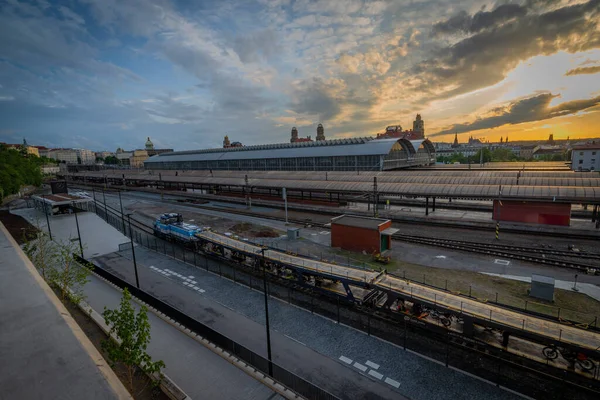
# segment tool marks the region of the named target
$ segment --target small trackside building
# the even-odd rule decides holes
[[[391,236],[399,230],[391,227],[391,220],[376,218],[342,215],[331,220],[331,246],[337,248],[347,250],[360,252],[364,251],[370,254],[375,252],[381,253],[387,250],[391,249]]]

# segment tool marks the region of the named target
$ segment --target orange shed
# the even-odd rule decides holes
[[[376,218],[342,215],[331,220],[331,246],[347,250],[362,252],[363,251],[370,253],[377,252],[381,253],[387,250],[391,249],[391,236],[399,230],[391,227],[391,220]]]

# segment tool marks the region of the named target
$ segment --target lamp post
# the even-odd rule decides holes
[[[131,242],[131,246],[133,258],[134,267],[136,282],[136,286],[139,290],[139,280],[137,266],[134,247],[133,236],[133,232],[131,226],[131,213],[127,214],[128,219],[130,235]]]
[[[269,313],[268,315],[268,301],[267,288],[266,273],[265,250],[263,247],[261,250],[262,254],[263,270],[263,283],[264,291],[265,309],[266,325],[267,347],[268,361],[269,371],[269,375],[273,376],[272,358],[270,338]]]
[[[105,218],[107,222],[108,220],[107,207],[105,193],[105,188],[103,188],[102,191],[103,196],[103,200],[105,211]]]
[[[125,225],[124,218],[123,207],[121,195],[121,191],[120,188],[118,192],[120,204],[121,215],[123,231],[125,234]]]
[[[75,216],[77,230],[79,243],[80,251],[82,259],[84,257],[83,252],[82,242],[81,239],[80,230],[78,222],[77,212],[76,203],[73,201],[72,203]]]
[[[51,229],[49,222],[49,218],[47,209],[46,205],[46,201],[45,194],[42,194],[42,198],[44,199],[43,203],[43,207],[47,222],[47,225],[49,233],[50,240],[52,240],[52,236]],[[52,208],[50,205],[50,212],[52,212]]]

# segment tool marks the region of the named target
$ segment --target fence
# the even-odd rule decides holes
[[[377,317],[369,310],[360,310],[338,298],[334,301],[319,299],[319,293],[309,292],[305,289],[290,286],[284,279],[269,283],[267,291],[270,295],[314,313],[324,316],[340,324],[349,326],[392,343],[399,347],[419,353],[449,367],[454,367],[481,377],[499,386],[505,386],[536,398],[552,398],[590,399],[600,397],[600,387],[590,384],[589,380],[572,371],[558,370],[548,360],[545,365],[533,360],[489,346],[483,348],[482,344],[453,333],[441,326],[437,329],[414,320],[392,321]],[[252,270],[241,270],[242,264],[231,265],[231,260],[207,257],[178,245],[157,238],[148,232],[148,227],[132,219],[133,237],[135,242],[144,247],[227,278],[261,292],[263,288],[262,275],[254,275]],[[94,208],[97,214],[118,229],[129,235],[129,225],[123,226],[120,216],[109,208],[106,215],[104,206]],[[240,351],[247,361],[263,372],[267,371],[264,359],[253,355],[244,355],[248,350],[236,345],[234,351]],[[226,343],[222,346],[228,349],[235,346]],[[599,379],[599,371],[595,371],[595,380]],[[255,359],[258,365],[252,364]]]
[[[217,346],[230,353],[267,375],[269,370],[269,361],[263,357],[191,317],[177,309],[105,270],[96,266],[84,258],[74,254],[75,260],[91,268],[93,272],[121,288],[127,288],[131,294],[155,309],[211,342]],[[272,378],[297,393],[309,399],[335,400],[339,398],[272,362]]]

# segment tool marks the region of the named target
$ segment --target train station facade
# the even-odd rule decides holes
[[[402,139],[375,139],[369,137],[321,141],[275,144],[176,152],[161,154],[152,157],[144,162],[145,169],[156,170],[234,170],[248,171],[253,170],[274,171],[378,171],[399,169],[414,166],[427,166],[435,163],[435,150],[433,144],[427,139],[412,140]]]

